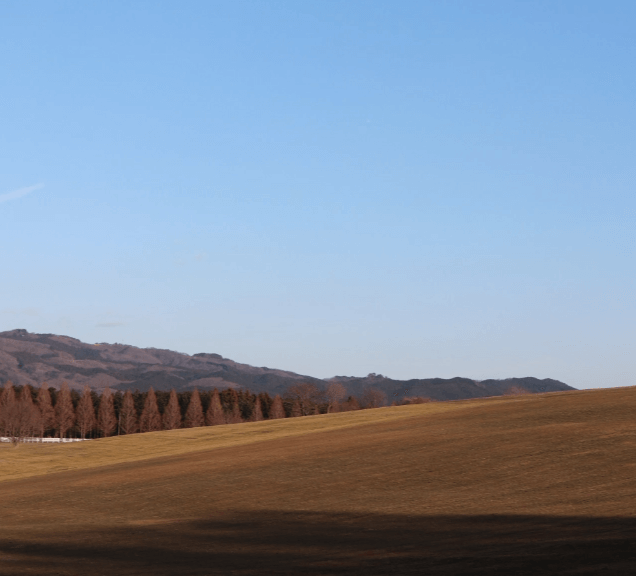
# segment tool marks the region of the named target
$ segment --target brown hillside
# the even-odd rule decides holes
[[[83,445],[83,460],[74,446],[0,448],[0,466],[29,466],[30,455],[39,463],[26,477],[0,482],[0,574],[143,574],[164,575],[251,574],[631,574],[636,568],[636,388],[623,388],[449,403],[399,407],[344,414],[115,438]],[[144,435],[148,453],[160,449],[161,439],[180,435],[185,452],[192,441],[198,449],[178,455],[176,448],[161,457],[103,465],[118,441],[122,452],[134,452]],[[78,470],[40,475],[43,471],[62,466],[66,455]],[[232,442],[233,432],[245,435]],[[147,438],[157,439],[154,449]]]
[[[326,381],[288,371],[239,363],[216,354],[202,353],[190,355],[168,350],[150,348],[144,349],[122,344],[88,344],[71,337],[48,334],[36,334],[20,329],[0,333],[0,386],[9,381],[16,385],[30,385],[37,388],[44,382],[58,389],[66,381],[71,388],[81,390],[86,386],[99,392],[104,389],[148,391],[151,386],[156,390],[210,390],[214,388],[243,388],[255,393],[284,394],[289,387],[300,382],[312,383],[322,389],[334,380],[343,384],[348,395],[361,396],[369,386],[385,392],[390,402],[402,400],[407,397],[420,396],[442,401],[503,395],[517,389],[532,393],[555,392],[575,389],[560,381],[530,377],[476,381],[469,378],[437,378],[403,381],[372,375],[362,378],[337,377]]]

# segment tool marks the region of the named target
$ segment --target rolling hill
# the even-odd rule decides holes
[[[400,406],[355,412],[115,437],[73,445],[0,447],[0,573],[6,576],[95,574],[152,575],[281,575],[496,574],[632,574],[636,568],[636,493],[633,480],[636,439],[636,387]]]
[[[359,396],[369,385],[385,392],[390,400],[400,400],[409,396],[424,396],[436,400],[452,400],[503,395],[514,386],[532,393],[573,390],[571,386],[553,379],[522,378],[476,381],[469,378],[396,380],[373,374],[361,378],[340,376],[324,380],[283,370],[242,364],[213,353],[185,354],[168,350],[150,348],[144,349],[123,344],[88,344],[71,337],[48,334],[35,334],[20,329],[0,333],[0,385],[8,380],[17,385],[29,384],[37,387],[44,381],[57,388],[65,380],[72,387],[79,389],[86,385],[99,392],[107,386],[115,390],[135,389],[145,391],[152,386],[156,390],[191,390],[196,387],[201,390],[216,388],[246,388],[253,392],[283,393],[290,385],[300,382],[311,382],[323,388],[331,381],[341,382],[350,394]]]

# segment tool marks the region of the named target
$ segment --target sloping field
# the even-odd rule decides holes
[[[142,574],[154,575],[263,574],[636,574],[636,387],[400,407],[278,421],[147,434],[69,445],[0,447],[0,575]]]

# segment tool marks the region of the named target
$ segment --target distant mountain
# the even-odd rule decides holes
[[[386,393],[390,403],[393,399],[400,400],[406,397],[425,397],[440,401],[495,396],[522,391],[533,393],[574,390],[574,388],[557,380],[530,377],[499,379],[491,379],[479,381],[467,378],[457,377],[448,379],[436,378],[406,380],[408,381],[394,380],[381,375],[372,374],[362,378],[337,376],[328,380],[342,383],[353,396],[360,396],[365,388],[369,387],[381,389]]]
[[[339,377],[323,380],[282,370],[240,364],[216,354],[205,353],[189,355],[167,350],[150,348],[144,349],[122,344],[86,344],[74,338],[49,334],[34,334],[21,329],[0,333],[0,385],[9,380],[18,385],[30,384],[37,387],[44,381],[57,388],[65,380],[73,388],[82,388],[86,385],[98,392],[108,386],[113,390],[137,389],[144,392],[151,386],[156,390],[171,390],[183,391],[195,388],[202,390],[214,388],[246,388],[253,392],[283,393],[291,385],[301,382],[311,382],[323,388],[333,381],[343,383],[349,394],[360,396],[366,387],[378,388],[386,393],[390,401],[412,396],[425,396],[435,400],[445,400],[502,395],[515,386],[532,393],[575,389],[559,381],[547,379],[525,378],[477,381],[466,378],[413,380],[400,381],[373,374],[363,378]]]

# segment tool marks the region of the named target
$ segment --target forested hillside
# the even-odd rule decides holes
[[[229,389],[248,390],[255,394],[263,393],[284,395],[291,386],[301,383],[313,385],[324,391],[332,382],[343,385],[347,394],[360,398],[370,389],[384,393],[389,403],[415,397],[423,397],[435,400],[451,400],[502,395],[513,392],[532,393],[572,390],[572,387],[556,380],[527,377],[477,381],[469,378],[397,380],[374,374],[363,377],[340,376],[325,380],[284,370],[242,364],[213,353],[185,354],[168,350],[150,348],[144,349],[122,344],[88,344],[67,336],[28,333],[25,329],[0,333],[0,385],[8,381],[18,386],[27,385],[38,389],[43,383],[58,390],[65,381],[72,389],[81,390],[86,386],[98,393],[108,387],[112,390],[145,392],[151,389],[167,392],[173,389],[179,392],[197,390],[204,391]]]

